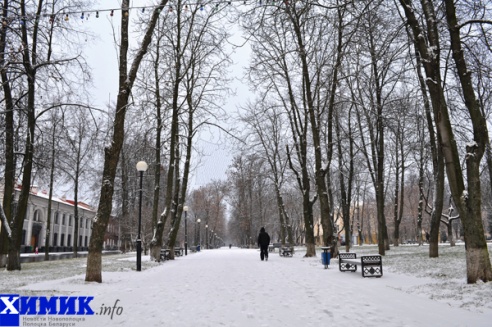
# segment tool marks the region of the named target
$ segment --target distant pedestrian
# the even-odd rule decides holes
[[[268,249],[270,242],[270,237],[268,233],[266,232],[264,227],[262,227],[259,234],[258,239],[258,245],[260,248],[260,257],[263,262],[264,259],[268,260]]]
[[[38,247],[35,247],[35,253],[37,256],[38,252]]]

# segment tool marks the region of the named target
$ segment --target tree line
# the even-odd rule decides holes
[[[382,256],[390,247],[390,240],[397,246],[400,242],[400,227],[407,204],[405,194],[412,179],[417,186],[413,193],[419,194],[419,200],[415,202],[417,223],[421,231],[423,214],[429,211],[429,256],[438,257],[439,226],[443,221],[452,227],[450,221],[459,217],[467,250],[467,278],[470,283],[491,278],[490,258],[487,247],[482,216],[490,209],[490,198],[481,184],[490,185],[490,174],[481,173],[490,169],[490,144],[487,127],[489,90],[485,86],[489,68],[490,6],[464,2],[458,5],[451,1],[400,1],[397,5],[383,1],[335,2],[305,2],[279,6],[266,6],[246,12],[242,17],[243,32],[252,40],[252,60],[247,73],[257,97],[245,106],[243,122],[250,126],[244,137],[248,139],[246,152],[260,153],[269,162],[267,175],[273,189],[280,188],[277,205],[282,212],[282,192],[288,193],[288,188],[277,181],[279,167],[284,167],[301,198],[307,256],[314,255],[315,203],[323,232],[323,244],[331,246],[332,253],[337,254],[337,229],[334,224],[338,217],[342,220],[346,240],[351,240],[355,213],[369,206],[368,199],[373,199],[379,252]],[[388,227],[387,216],[392,216],[392,236]],[[450,200],[449,209],[444,208],[446,192]]]

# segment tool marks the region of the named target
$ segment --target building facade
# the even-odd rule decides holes
[[[46,191],[38,191],[37,187],[33,186],[30,191],[26,215],[23,225],[21,249],[21,252],[32,252],[37,250],[43,253],[46,239],[49,236],[50,252],[58,252],[73,251],[75,230],[74,202],[65,198],[52,197],[50,228],[51,232],[47,230],[48,212],[48,206],[49,198]],[[81,251],[87,250],[91,235],[92,221],[96,213],[95,209],[83,202],[78,202],[78,250]],[[20,188],[16,188],[16,199],[19,196]]]

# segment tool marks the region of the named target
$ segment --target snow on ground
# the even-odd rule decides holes
[[[380,278],[362,278],[359,271],[342,273],[338,269],[338,260],[332,260],[329,269],[324,270],[319,258],[304,258],[303,249],[297,249],[293,258],[284,258],[275,253],[270,254],[268,262],[260,261],[258,249],[225,248],[214,250],[206,250],[159,264],[144,257],[142,272],[135,271],[135,253],[103,257],[103,283],[86,283],[84,279],[86,258],[24,264],[21,272],[0,271],[0,294],[13,293],[23,296],[94,296],[91,306],[96,316],[73,316],[85,320],[75,322],[73,326],[253,326],[314,326],[340,324],[355,326],[490,326],[492,319],[492,283],[466,284],[464,247],[441,246],[439,258],[428,259],[426,246],[402,246],[392,248],[383,259],[384,276]],[[377,248],[366,246],[351,249],[358,254],[377,253]],[[39,327],[47,316],[37,316]]]

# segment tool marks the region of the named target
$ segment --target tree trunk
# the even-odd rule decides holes
[[[161,247],[163,243],[163,234],[166,221],[171,217],[174,218],[176,214],[175,210],[177,203],[173,204],[174,190],[176,186],[174,184],[175,178],[176,151],[179,141],[178,137],[179,129],[178,113],[179,109],[178,103],[179,95],[179,85],[182,79],[181,72],[182,59],[181,36],[182,28],[180,20],[181,16],[177,14],[176,33],[176,43],[174,51],[177,55],[174,66],[174,79],[172,87],[172,106],[171,104],[172,115],[170,136],[169,157],[169,166],[166,179],[165,205],[165,210],[161,215],[157,227],[157,239],[156,246]]]
[[[303,214],[305,233],[305,242],[307,249],[305,256],[310,257],[315,256],[315,244],[313,220],[313,210],[312,208],[315,200],[313,201],[309,198],[310,194],[310,185],[308,169],[306,162],[301,163],[301,172],[299,175],[293,164],[291,159],[291,155],[288,146],[287,148],[287,154],[291,170],[295,172],[297,177],[298,184],[303,193],[302,197],[303,201]],[[298,153],[298,157],[306,161],[306,146],[305,142],[300,142],[297,149],[302,153]]]
[[[160,262],[160,252],[161,246],[157,243],[158,219],[158,212],[160,192],[161,166],[161,146],[162,122],[161,112],[162,106],[159,84],[160,79],[159,78],[160,38],[157,38],[156,47],[156,56],[157,60],[155,60],[154,65],[155,92],[156,106],[156,129],[155,152],[154,190],[153,196],[152,219],[153,237],[150,243],[150,258],[155,261]]]
[[[487,138],[486,155],[486,161],[488,170],[489,184],[490,185],[492,185],[492,156],[491,143],[489,138]],[[487,217],[488,225],[488,231],[489,235],[492,235],[492,197],[491,195],[488,199],[487,203],[488,207]]]
[[[13,219],[11,228],[12,232],[12,238],[9,244],[7,270],[21,270],[20,255],[20,248],[22,241],[22,237],[23,223],[26,215],[30,190],[30,186],[34,152],[35,118],[35,103],[36,69],[32,67],[37,64],[36,49],[37,51],[37,36],[39,24],[37,19],[34,24],[32,35],[32,49],[30,49],[31,40],[27,32],[26,24],[21,24],[21,35],[24,46],[22,51],[23,63],[27,79],[27,101],[25,110],[27,118],[27,133],[25,141],[25,151],[23,161],[22,184],[16,213]],[[20,1],[21,16],[26,17],[26,6],[24,0]],[[41,14],[41,6],[38,5],[37,14]]]
[[[277,204],[277,208],[279,216],[280,228],[280,235],[281,243],[284,244],[287,234],[287,227],[285,219],[285,213],[283,199],[280,192],[278,180],[277,172],[274,172],[275,176],[274,175],[275,181],[275,188]]]
[[[444,161],[441,149],[440,134],[439,130],[435,132],[432,116],[431,105],[427,93],[425,80],[422,73],[422,64],[420,52],[418,51],[419,45],[415,40],[414,44],[416,55],[417,66],[416,70],[423,100],[432,159],[434,187],[433,204],[433,210],[431,214],[429,249],[429,258],[438,257],[439,248],[438,244],[439,236],[440,218],[442,214],[444,190]],[[419,207],[419,224],[418,229],[419,241],[419,245],[423,245],[422,235],[422,216],[424,204],[423,201],[423,155],[423,144],[421,144],[420,158],[419,177],[420,200]],[[421,138],[423,141],[423,134]]]
[[[403,206],[402,202],[399,206],[400,176],[400,169],[403,165],[400,161],[400,155],[398,143],[401,136],[398,134],[401,132],[400,128],[400,124],[398,123],[397,133],[395,133],[395,141],[396,145],[395,158],[395,182],[393,204],[393,213],[394,231],[393,238],[394,236],[393,245],[398,247],[400,243],[399,224],[400,226],[399,213],[398,207]],[[403,151],[401,154],[403,159]]]
[[[53,126],[51,155],[50,172],[49,193],[48,197],[47,220],[46,228],[45,247],[44,260],[49,262],[49,252],[51,233],[51,225],[52,209],[53,187],[54,183],[55,161],[55,157],[56,153],[55,148],[55,140],[56,126],[57,125]]]
[[[188,121],[186,129],[187,133],[186,151],[182,179],[179,175],[176,179],[181,180],[181,184],[176,180],[176,186],[177,204],[175,221],[170,238],[171,258],[174,259],[174,248],[179,230],[183,208],[184,199],[186,198],[191,159],[193,143],[193,136],[195,132],[193,124],[194,114],[195,109],[193,101],[193,88],[189,88],[187,97],[186,97],[188,108]],[[205,222],[208,226],[208,216]],[[208,244],[208,239],[205,239],[205,244]]]
[[[339,178],[342,215],[345,232],[345,248],[346,252],[350,252],[351,242],[351,236],[352,232],[350,224],[350,219],[351,211],[350,213],[351,201],[350,187],[351,183],[350,178],[351,178],[350,173],[348,173],[341,167],[344,167],[343,161],[342,140],[340,128],[340,121],[338,115],[335,115],[336,118],[335,127],[337,139],[338,159],[339,171]],[[348,180],[348,192],[345,182],[346,177]]]
[[[9,77],[6,69],[0,69],[5,107],[5,152],[4,189],[3,208],[6,219],[1,225],[0,232],[0,268],[7,266],[7,256],[9,244],[9,239],[7,231],[8,226],[12,221],[12,210],[14,201],[15,173],[15,169],[14,140],[14,107]],[[7,42],[7,33],[10,28],[7,24],[3,24],[0,28],[0,67],[6,67],[5,57]],[[9,0],[3,0],[2,17],[8,17],[9,11]]]
[[[372,58],[373,71],[375,75],[376,91],[377,120],[376,124],[377,132],[377,141],[376,145],[377,150],[376,179],[376,192],[377,210],[378,232],[378,247],[380,255],[385,255],[385,251],[389,248],[389,242],[387,230],[385,212],[384,213],[385,205],[384,178],[384,151],[385,147],[384,136],[385,129],[383,119],[383,109],[381,95],[382,90],[379,84],[379,78],[377,77],[379,73],[376,59]]]
[[[79,185],[81,170],[81,163],[82,157],[81,153],[82,149],[82,138],[80,134],[79,135],[78,142],[76,152],[76,158],[74,178],[74,230],[73,249],[73,253],[75,258],[79,257],[78,256],[78,249],[79,243],[78,245],[79,231],[79,220],[78,199]]]
[[[175,160],[173,165],[175,166],[173,180],[167,182],[173,184],[173,191],[171,201],[171,227],[168,238],[168,248],[171,250],[169,254],[169,259],[174,261],[174,248],[179,228],[181,215],[182,211],[182,207],[180,198],[181,180],[180,173],[181,175],[179,163],[181,154],[180,147],[180,143],[176,141]],[[175,138],[178,138],[177,134]],[[200,241],[202,239],[199,237]],[[201,248],[203,249],[203,245]]]
[[[79,232],[78,201],[78,186],[79,180],[78,176],[79,172],[78,172],[80,164],[80,162],[78,159],[77,164],[77,168],[75,184],[74,189],[74,233],[73,246],[73,250],[74,258],[78,258],[78,249],[79,243],[78,245]]]
[[[450,246],[455,246],[455,239],[453,233],[452,223],[450,220],[447,224],[448,241],[450,244]]]

